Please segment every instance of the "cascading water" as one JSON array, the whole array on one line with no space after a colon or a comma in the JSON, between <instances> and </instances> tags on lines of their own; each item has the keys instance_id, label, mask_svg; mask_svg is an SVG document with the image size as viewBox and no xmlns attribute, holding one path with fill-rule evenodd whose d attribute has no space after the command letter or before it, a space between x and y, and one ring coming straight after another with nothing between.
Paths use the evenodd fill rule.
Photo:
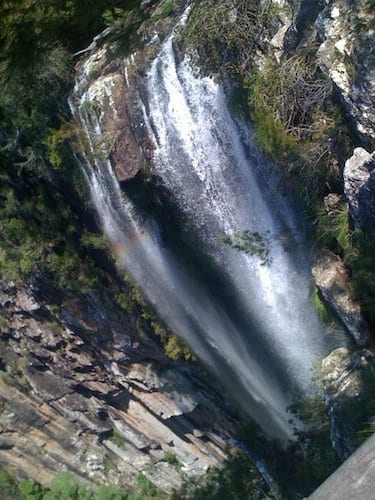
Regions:
<instances>
[{"instance_id":1,"label":"cascading water","mask_svg":"<svg viewBox=\"0 0 375 500\"><path fill-rule=\"evenodd\" d=\"M291 203L276 190L278 178L274 166L263 158L248 138L251 131L245 124L234 122L227 108L223 89L211 79L198 77L188 59L178 64L174 55L173 33L164 43L149 72L147 79L147 100L138 104L144 115L144 120L155 146L153 172L170 193L209 253L225 290L215 290L189 271L164 240L156 219L139 215L139 208L120 189L109 160L85 161L83 165L94 203L111 244L121 253L122 263L137 281L144 294L170 328L184 338L204 364L208 366L229 392L271 437L289 437L291 433L287 408L295 391L306 390L311 379L313 362L326 353L328 346L326 335L309 300L310 285L309 266L301 230ZM267 263L258 255L241 252L222 242L222 236L233 236L245 232L263 234L269 247ZM101 134L98 120L83 105L95 98L93 89L82 92L79 80L75 91L81 102L74 112L80 119L91 145L91 155L96 155L90 138Z\"/></svg>"}]
</instances>

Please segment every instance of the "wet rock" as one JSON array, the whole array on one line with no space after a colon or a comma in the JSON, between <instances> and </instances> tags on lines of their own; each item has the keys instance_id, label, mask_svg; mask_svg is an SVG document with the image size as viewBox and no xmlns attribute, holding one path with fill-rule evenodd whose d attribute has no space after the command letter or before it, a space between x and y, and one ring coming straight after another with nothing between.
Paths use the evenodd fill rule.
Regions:
<instances>
[{"instance_id":1,"label":"wet rock","mask_svg":"<svg viewBox=\"0 0 375 500\"><path fill-rule=\"evenodd\" d=\"M375 153L369 154L364 148L355 148L352 158L347 159L344 170L344 189L349 202L349 211L357 227L372 236L375 236Z\"/></svg>"},{"instance_id":2,"label":"wet rock","mask_svg":"<svg viewBox=\"0 0 375 500\"><path fill-rule=\"evenodd\" d=\"M369 334L367 326L362 316L360 306L358 302L354 300L345 268L341 258L331 252L326 252L313 267L312 272L315 282L324 299L331 307L337 316L359 346L366 346L369 341Z\"/></svg>"},{"instance_id":3,"label":"wet rock","mask_svg":"<svg viewBox=\"0 0 375 500\"><path fill-rule=\"evenodd\" d=\"M144 73L147 62L141 52L132 55L124 61L119 59L115 61L108 56L108 47L105 46L90 56L84 63L81 69L83 75L81 81L81 88L75 92L76 98L74 104L77 117L86 117L87 123L94 123L96 127L88 135L91 148L95 151L95 155L103 160L110 159L114 173L120 182L124 182L135 177L145 164L151 160L152 152L154 148L148 134L142 109L141 89L144 85ZM85 153L91 158L90 147ZM102 131L97 135L97 127Z\"/></svg>"}]
</instances>

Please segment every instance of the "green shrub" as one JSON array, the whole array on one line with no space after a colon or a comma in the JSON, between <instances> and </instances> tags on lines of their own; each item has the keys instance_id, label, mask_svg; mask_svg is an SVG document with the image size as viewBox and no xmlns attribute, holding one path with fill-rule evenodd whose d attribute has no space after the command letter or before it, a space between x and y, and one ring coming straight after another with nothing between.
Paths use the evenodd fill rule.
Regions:
<instances>
[{"instance_id":1,"label":"green shrub","mask_svg":"<svg viewBox=\"0 0 375 500\"><path fill-rule=\"evenodd\" d=\"M158 20L162 19L170 15L176 8L176 1L174 0L163 0L161 4L158 7L153 16L153 19L157 21Z\"/></svg>"},{"instance_id":2,"label":"green shrub","mask_svg":"<svg viewBox=\"0 0 375 500\"><path fill-rule=\"evenodd\" d=\"M8 325L8 321L7 321L6 317L4 317L1 313L0 315L0 330L3 329L5 329Z\"/></svg>"},{"instance_id":3,"label":"green shrub","mask_svg":"<svg viewBox=\"0 0 375 500\"><path fill-rule=\"evenodd\" d=\"M10 496L17 499L18 487L18 483L15 475L13 470L1 464L0 469L0 492L5 498Z\"/></svg>"},{"instance_id":4,"label":"green shrub","mask_svg":"<svg viewBox=\"0 0 375 500\"><path fill-rule=\"evenodd\" d=\"M95 498L95 500L127 500L128 496L126 493L112 486L102 485L100 485L96 491Z\"/></svg>"},{"instance_id":5,"label":"green shrub","mask_svg":"<svg viewBox=\"0 0 375 500\"><path fill-rule=\"evenodd\" d=\"M188 346L181 338L174 334L168 334L167 340L164 346L166 354L169 358L173 360L177 360L181 358L185 359L187 361L195 361L196 357L195 356Z\"/></svg>"},{"instance_id":6,"label":"green shrub","mask_svg":"<svg viewBox=\"0 0 375 500\"><path fill-rule=\"evenodd\" d=\"M22 499L27 500L43 500L44 491L40 484L32 479L27 479L20 482L18 486L19 492Z\"/></svg>"},{"instance_id":7,"label":"green shrub","mask_svg":"<svg viewBox=\"0 0 375 500\"><path fill-rule=\"evenodd\" d=\"M291 154L296 151L297 143L296 137L286 132L285 129L280 120L274 118L273 114L265 110L257 110L257 112L252 112L251 115L255 125L255 138L260 149L276 161L287 161Z\"/></svg>"},{"instance_id":8,"label":"green shrub","mask_svg":"<svg viewBox=\"0 0 375 500\"><path fill-rule=\"evenodd\" d=\"M142 495L148 497L157 497L158 495L158 490L156 486L142 473L140 473L137 477L137 481L140 491L140 495Z\"/></svg>"},{"instance_id":9,"label":"green shrub","mask_svg":"<svg viewBox=\"0 0 375 500\"><path fill-rule=\"evenodd\" d=\"M312 291L310 296L314 305L314 306L318 313L320 319L323 323L327 324L331 324L334 320L332 314L327 307L325 303L322 299L320 295L320 293L317 287L315 286Z\"/></svg>"},{"instance_id":10,"label":"green shrub","mask_svg":"<svg viewBox=\"0 0 375 500\"><path fill-rule=\"evenodd\" d=\"M349 272L354 295L360 302L364 313L371 325L375 325L375 262L373 256L375 252L375 238L368 236L361 231L352 229L347 204L343 203L328 217L323 207L319 211L319 216L316 218L315 223L318 235L318 240L323 245L340 254Z\"/></svg>"},{"instance_id":11,"label":"green shrub","mask_svg":"<svg viewBox=\"0 0 375 500\"><path fill-rule=\"evenodd\" d=\"M108 439L112 442L117 446L119 447L123 447L125 443L125 439L124 438L118 431L114 429L111 435Z\"/></svg>"},{"instance_id":12,"label":"green shrub","mask_svg":"<svg viewBox=\"0 0 375 500\"><path fill-rule=\"evenodd\" d=\"M243 453L239 452L230 453L222 468L209 471L199 482L195 483L190 480L184 484L180 492L173 496L173 500L189 499L200 500L212 500L216 499L235 500L259 500L263 498L270 498L266 493L269 489L257 469Z\"/></svg>"},{"instance_id":13,"label":"green shrub","mask_svg":"<svg viewBox=\"0 0 375 500\"><path fill-rule=\"evenodd\" d=\"M182 465L177 458L175 454L167 450L167 451L164 452L164 460L170 465L176 469L179 470L181 469Z\"/></svg>"},{"instance_id":14,"label":"green shrub","mask_svg":"<svg viewBox=\"0 0 375 500\"><path fill-rule=\"evenodd\" d=\"M78 482L73 474L69 472L60 472L53 480L48 491L43 495L43 500L90 500L92 496L91 492L84 486Z\"/></svg>"},{"instance_id":15,"label":"green shrub","mask_svg":"<svg viewBox=\"0 0 375 500\"><path fill-rule=\"evenodd\" d=\"M108 249L108 245L106 239L102 236L92 233L87 232L89 231L84 231L81 236L80 239L80 244L85 247L88 248L96 249L97 250L101 250Z\"/></svg>"}]
</instances>

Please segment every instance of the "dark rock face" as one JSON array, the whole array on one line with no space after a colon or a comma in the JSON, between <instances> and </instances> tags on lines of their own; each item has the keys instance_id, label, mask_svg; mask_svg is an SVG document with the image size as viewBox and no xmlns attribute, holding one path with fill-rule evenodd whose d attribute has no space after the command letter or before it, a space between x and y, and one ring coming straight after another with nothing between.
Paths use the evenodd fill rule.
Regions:
<instances>
[{"instance_id":1,"label":"dark rock face","mask_svg":"<svg viewBox=\"0 0 375 500\"><path fill-rule=\"evenodd\" d=\"M372 236L375 236L375 153L369 154L364 148L355 148L353 156L346 161L344 172L344 183L345 193L349 202L349 211L357 227Z\"/></svg>"},{"instance_id":2,"label":"dark rock face","mask_svg":"<svg viewBox=\"0 0 375 500\"><path fill-rule=\"evenodd\" d=\"M124 312L115 308L106 300L93 294L81 295L58 290L46 278L35 279L31 288L23 284L0 281L1 342L0 347L0 461L15 466L18 471L46 485L63 467L95 482L109 482L128 489L135 485L137 474L142 472L164 491L169 492L180 486L183 476L199 477L210 467L218 466L226 456L225 447L237 421L231 408L205 382L199 381L188 366L181 363L171 363L152 339L140 340L135 322ZM165 461L165 452L173 453L181 465L179 469ZM114 429L124 444L107 439Z\"/></svg>"},{"instance_id":3,"label":"dark rock face","mask_svg":"<svg viewBox=\"0 0 375 500\"><path fill-rule=\"evenodd\" d=\"M323 360L321 375L326 394L325 400L328 416L330 420L331 440L342 461L345 460L357 447L354 434L354 425L358 420L358 413L360 413L364 395L363 374L364 369L373 361L373 354L365 349L352 354L349 349L341 347L335 350L328 357Z\"/></svg>"},{"instance_id":4,"label":"dark rock face","mask_svg":"<svg viewBox=\"0 0 375 500\"><path fill-rule=\"evenodd\" d=\"M335 312L345 327L359 346L366 346L369 341L369 335L367 326L362 316L359 304L353 299L350 287L350 283L342 260L336 255L328 251L313 267L312 272L316 285L324 298Z\"/></svg>"},{"instance_id":5,"label":"dark rock face","mask_svg":"<svg viewBox=\"0 0 375 500\"><path fill-rule=\"evenodd\" d=\"M284 50L288 53L296 49L296 48L306 36L309 31L311 32L314 28L314 23L318 15L324 6L322 0L301 0L299 3L298 9L294 16L295 20L288 29L284 41Z\"/></svg>"},{"instance_id":6,"label":"dark rock face","mask_svg":"<svg viewBox=\"0 0 375 500\"><path fill-rule=\"evenodd\" d=\"M83 74L76 89L74 102L75 114L78 119L82 118L88 123L93 124L94 129L100 129L100 134L96 138L94 134L89 134L90 138L83 145L85 153L89 161L94 162L96 157L101 160L110 159L116 177L121 182L134 178L144 165L150 161L153 149L145 127L143 114L139 102L139 90L143 86L144 68L145 62L141 54L136 55L137 61L132 55L132 60L125 61L119 57L112 61L109 54L110 48L105 45L87 58L82 66L76 69Z\"/></svg>"}]
</instances>

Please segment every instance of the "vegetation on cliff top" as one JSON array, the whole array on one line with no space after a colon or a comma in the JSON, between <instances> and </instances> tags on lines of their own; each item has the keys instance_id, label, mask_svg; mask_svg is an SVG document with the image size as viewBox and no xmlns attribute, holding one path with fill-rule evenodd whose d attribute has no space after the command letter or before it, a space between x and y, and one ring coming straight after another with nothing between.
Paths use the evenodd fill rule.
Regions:
<instances>
[{"instance_id":1,"label":"vegetation on cliff top","mask_svg":"<svg viewBox=\"0 0 375 500\"><path fill-rule=\"evenodd\" d=\"M83 202L88 198L86 186L71 148L72 140L79 144L82 135L70 118L66 103L67 94L71 86L73 63L72 52L81 49L106 25L110 26L130 44L129 36L139 24L142 18L137 1L120 2L113 0L86 1L50 0L42 3L35 0L6 1L0 8L0 81L3 85L0 100L0 200L0 270L3 276L13 280L29 278L36 273L43 273L60 286L83 292L101 288L111 280L117 304L137 317L141 317L146 329L158 335L170 359L194 359L193 355L184 342L161 325L149 310L139 292L128 279L121 285L108 277L107 271L115 268L104 252L109 250L106 243L100 236L93 217Z\"/></svg>"},{"instance_id":2,"label":"vegetation on cliff top","mask_svg":"<svg viewBox=\"0 0 375 500\"><path fill-rule=\"evenodd\" d=\"M71 472L61 472L53 479L49 487L45 488L35 481L30 479L17 480L15 473L11 468L2 467L0 470L0 493L3 498L10 498L14 500L123 500L144 500L154 498L161 500L167 499L167 496L158 490L143 474L139 474L137 479L138 487L136 492L128 492L113 486L101 485L95 486L91 486L78 480Z\"/></svg>"},{"instance_id":3,"label":"vegetation on cliff top","mask_svg":"<svg viewBox=\"0 0 375 500\"><path fill-rule=\"evenodd\" d=\"M370 257L375 249L375 240L358 231L354 231L349 216L347 207L343 205L332 226L324 209L323 197L331 192L343 193L342 173L346 159L350 157L358 140L349 128L347 119L335 101L329 78L319 68L316 56L317 47L312 43L300 43L294 51L279 53L280 60L275 57L275 48L268 42L276 33L281 25L281 14L292 16L293 2L283 7L291 12L283 12L271 2L220 1L208 0L204 2L197 2L187 22L187 46L193 56L197 56L203 72L231 79L234 89L229 99L235 112L242 118L251 119L255 126L255 137L260 148L281 166L286 181L302 199L307 214L315 230L314 237L318 242L338 253L343 259L352 278L354 293L361 303L365 314L371 325L375 327L375 269Z\"/></svg>"}]
</instances>

